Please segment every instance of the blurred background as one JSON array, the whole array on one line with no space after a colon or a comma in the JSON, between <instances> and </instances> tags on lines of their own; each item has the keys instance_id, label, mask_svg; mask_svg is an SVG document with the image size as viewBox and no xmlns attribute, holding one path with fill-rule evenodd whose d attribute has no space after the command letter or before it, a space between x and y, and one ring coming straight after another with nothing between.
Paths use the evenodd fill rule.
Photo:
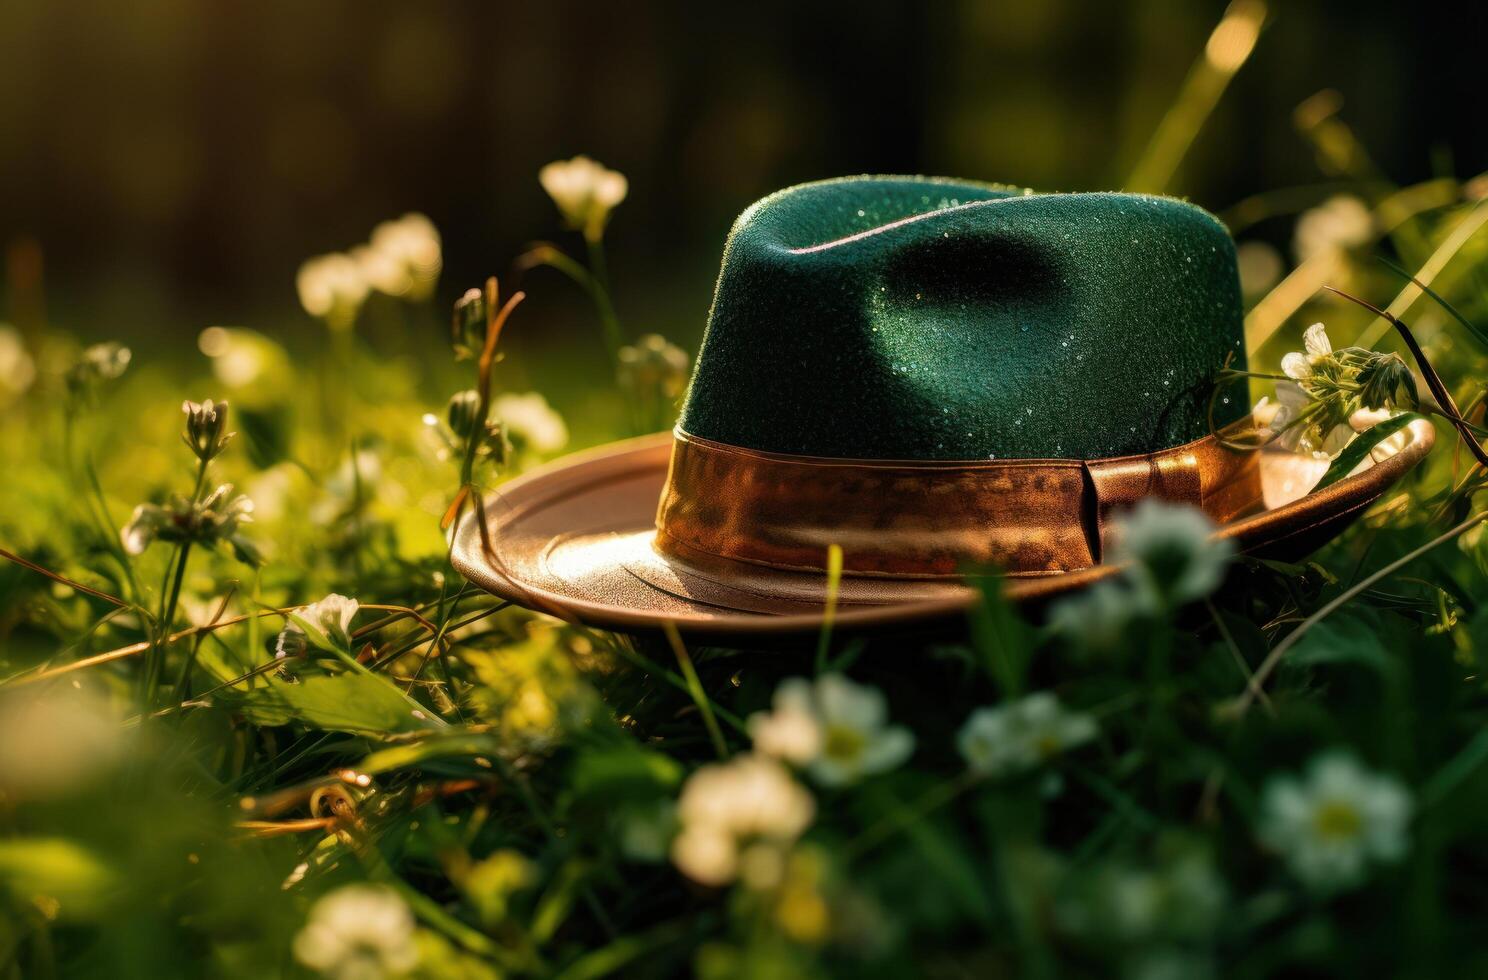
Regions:
<instances>
[{"instance_id":1,"label":"blurred background","mask_svg":"<svg viewBox=\"0 0 1488 980\"><path fill-rule=\"evenodd\" d=\"M1123 187L1226 5L1192 0L847 3L764 0L736 6L658 1L625 4L258 0L156 0L146 5L87 0L7 0L0 8L0 227L9 269L0 320L49 322L85 340L112 337L148 350L151 340L193 339L206 324L246 324L281 338L311 328L295 297L295 271L304 258L361 242L376 222L415 210L428 214L443 235L445 269L434 310L490 272L504 272L525 243L558 235L556 216L535 175L544 162L585 152L628 175L631 187L606 236L617 303L631 332L659 331L696 350L726 229L739 211L766 192L802 180L860 172L931 172L1063 190ZM1220 212L1258 190L1322 182L1314 147L1295 127L1294 107L1325 88L1383 178L1400 185L1450 171L1465 177L1488 168L1488 130L1458 99L1481 88L1482 4L1448 15L1403 14L1397 2L1295 1L1273 7L1258 45L1165 187ZM583 296L545 269L507 351L516 361L595 333ZM1286 247L1290 223L1250 231ZM591 343L595 372L606 371L602 347Z\"/></svg>"}]
</instances>

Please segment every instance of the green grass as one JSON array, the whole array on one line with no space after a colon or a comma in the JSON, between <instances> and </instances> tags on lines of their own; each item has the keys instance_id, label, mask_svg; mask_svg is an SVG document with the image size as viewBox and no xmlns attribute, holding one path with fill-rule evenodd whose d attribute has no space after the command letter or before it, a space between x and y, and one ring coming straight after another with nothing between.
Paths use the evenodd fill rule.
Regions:
<instances>
[{"instance_id":1,"label":"green grass","mask_svg":"<svg viewBox=\"0 0 1488 980\"><path fill-rule=\"evenodd\" d=\"M685 646L679 636L641 640L570 626L496 602L450 570L440 524L463 482L484 490L549 455L530 434L448 448L421 419L477 380L476 361L450 359L433 304L372 296L354 332L307 334L304 319L229 339L261 368L250 380L189 350L140 349L121 378L66 378L82 353L70 338L36 323L24 336L39 373L0 418L7 471L0 493L0 757L0 961L7 977L337 974L355 955L337 944L381 909L382 962L426 976L1074 976L1471 975L1488 970L1485 811L1488 807L1488 627L1483 472L1438 415L1438 449L1342 538L1299 565L1236 558L1213 594L1187 594L1162 571L1039 621L1004 605L993 582L960 643L822 638L818 649L794 654ZM1488 324L1488 240L1457 233L1478 207L1455 182L1447 198L1336 254L1325 281L1385 306L1406 282L1372 256L1432 276L1431 293L1395 303L1469 423L1481 423L1488 355L1473 324ZM882 726L859 712L821 722L827 760L912 734L913 750L857 775L805 756L736 797L720 760L747 761L782 680L841 675L886 699ZM254 565L223 542L159 540L132 555L118 535L136 507L228 482L256 501L255 521L236 530L264 556ZM1394 343L1362 310L1312 289L1290 299L1285 286L1251 314L1252 368L1269 373L1319 318L1340 345L1361 334ZM629 435L676 392L638 391L633 377L625 395L604 380L546 392L574 423L570 445ZM199 461L180 439L182 398L227 397L233 438L198 481ZM362 604L345 635L282 636L290 611L336 592ZM721 872L694 836L747 814L760 842ZM513 366L490 359L486 404L526 376L559 376L562 364ZM1374 215L1393 215L1413 191L1372 185L1360 194ZM529 289L569 288L551 275L529 279ZM1265 220L1285 231L1295 215L1287 208ZM810 819L786 827L803 797ZM1304 209L1319 197L1277 195Z\"/></svg>"}]
</instances>

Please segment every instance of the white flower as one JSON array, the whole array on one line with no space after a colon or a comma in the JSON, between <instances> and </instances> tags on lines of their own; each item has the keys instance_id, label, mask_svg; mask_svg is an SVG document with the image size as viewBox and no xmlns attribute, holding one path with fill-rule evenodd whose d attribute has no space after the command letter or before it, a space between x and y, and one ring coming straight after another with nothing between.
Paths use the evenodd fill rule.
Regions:
<instances>
[{"instance_id":1,"label":"white flower","mask_svg":"<svg viewBox=\"0 0 1488 980\"><path fill-rule=\"evenodd\" d=\"M1304 333L1304 348L1310 363L1315 364L1333 353L1333 347L1328 337L1323 323L1318 322L1309 326Z\"/></svg>"},{"instance_id":2,"label":"white flower","mask_svg":"<svg viewBox=\"0 0 1488 980\"><path fill-rule=\"evenodd\" d=\"M1324 891L1350 887L1363 881L1369 863L1397 861L1408 849L1407 827L1411 813L1410 793L1394 778L1370 772L1349 755L1330 753L1314 759L1301 779L1291 776L1275 776L1265 787L1259 836L1263 843L1283 857L1291 871L1308 886Z\"/></svg>"},{"instance_id":3,"label":"white flower","mask_svg":"<svg viewBox=\"0 0 1488 980\"><path fill-rule=\"evenodd\" d=\"M0 324L0 405L27 391L37 376L34 361L27 351L21 333L9 324Z\"/></svg>"},{"instance_id":4,"label":"white flower","mask_svg":"<svg viewBox=\"0 0 1488 980\"><path fill-rule=\"evenodd\" d=\"M349 253L357 265L364 280L373 288L387 295L418 300L426 299L432 292L442 269L442 242L437 229L427 217L418 213L409 213L396 220L384 222L376 226L367 245L357 247Z\"/></svg>"},{"instance_id":5,"label":"white flower","mask_svg":"<svg viewBox=\"0 0 1488 980\"><path fill-rule=\"evenodd\" d=\"M1373 219L1367 206L1357 198L1349 195L1337 195L1302 214L1296 224L1293 246L1298 261L1304 261L1316 255L1332 251L1341 251L1362 246L1370 241L1374 233Z\"/></svg>"},{"instance_id":6,"label":"white flower","mask_svg":"<svg viewBox=\"0 0 1488 980\"><path fill-rule=\"evenodd\" d=\"M220 454L236 433L226 431L229 403L225 400L215 400L208 398L201 402L183 401L182 410L186 417L186 427L183 437L186 444L201 460L206 461Z\"/></svg>"},{"instance_id":7,"label":"white flower","mask_svg":"<svg viewBox=\"0 0 1488 980\"><path fill-rule=\"evenodd\" d=\"M537 391L523 394L503 394L493 400L492 414L505 425L507 435L517 444L539 454L551 453L563 448L568 439L568 430L561 416L549 406L545 398Z\"/></svg>"},{"instance_id":8,"label":"white flower","mask_svg":"<svg viewBox=\"0 0 1488 980\"><path fill-rule=\"evenodd\" d=\"M1266 425L1274 432L1280 434L1280 444L1286 449L1295 449L1302 433L1302 427L1290 425L1310 401L1310 397L1304 389L1294 381L1285 381L1276 383L1275 393L1277 401L1275 409Z\"/></svg>"},{"instance_id":9,"label":"white flower","mask_svg":"<svg viewBox=\"0 0 1488 980\"><path fill-rule=\"evenodd\" d=\"M827 674L813 683L797 677L783 682L775 692L773 713L756 713L747 723L757 751L806 767L813 777L823 785L840 786L901 764L913 750L914 740L907 728L886 725L887 707L882 693L874 688L856 684L839 674Z\"/></svg>"},{"instance_id":10,"label":"white flower","mask_svg":"<svg viewBox=\"0 0 1488 980\"><path fill-rule=\"evenodd\" d=\"M417 966L419 957L413 916L405 901L391 888L368 884L352 884L325 895L312 907L307 921L293 941L293 953L300 963L324 976L344 980L378 980L407 974Z\"/></svg>"},{"instance_id":11,"label":"white flower","mask_svg":"<svg viewBox=\"0 0 1488 980\"><path fill-rule=\"evenodd\" d=\"M1196 507L1150 499L1143 501L1117 522L1107 560L1113 563L1134 562L1133 577L1149 601L1177 604L1205 597L1219 585L1235 548L1231 541L1213 538L1215 526L1210 518Z\"/></svg>"},{"instance_id":12,"label":"white flower","mask_svg":"<svg viewBox=\"0 0 1488 980\"><path fill-rule=\"evenodd\" d=\"M1312 367L1307 357L1299 352L1289 352L1283 356L1281 363L1283 373L1295 381L1304 380L1312 375Z\"/></svg>"},{"instance_id":13,"label":"white flower","mask_svg":"<svg viewBox=\"0 0 1488 980\"><path fill-rule=\"evenodd\" d=\"M121 544L128 555L140 555L146 550L169 520L169 513L157 504L139 504L121 531Z\"/></svg>"},{"instance_id":14,"label":"white flower","mask_svg":"<svg viewBox=\"0 0 1488 980\"><path fill-rule=\"evenodd\" d=\"M990 777L1010 776L1032 769L1053 757L1092 740L1099 731L1095 722L1088 714L1069 711L1050 692L1039 692L1006 704L974 710L956 737L958 748L973 772Z\"/></svg>"},{"instance_id":15,"label":"white flower","mask_svg":"<svg viewBox=\"0 0 1488 980\"><path fill-rule=\"evenodd\" d=\"M1275 248L1265 242L1252 240L1240 244L1235 252L1242 293L1247 297L1258 296L1268 290L1281 276L1283 269L1282 259Z\"/></svg>"},{"instance_id":16,"label":"white flower","mask_svg":"<svg viewBox=\"0 0 1488 980\"><path fill-rule=\"evenodd\" d=\"M741 848L760 840L786 845L798 838L814 818L814 801L779 762L758 754L747 754L724 763L702 766L688 779L678 800L677 816L682 828L672 845L672 859L679 869L702 884L725 885L738 875Z\"/></svg>"},{"instance_id":17,"label":"white flower","mask_svg":"<svg viewBox=\"0 0 1488 980\"><path fill-rule=\"evenodd\" d=\"M1252 417L1258 427L1275 430L1274 424L1278 418L1283 416L1282 407L1279 402L1272 402L1268 396L1263 396L1255 405L1252 411Z\"/></svg>"},{"instance_id":18,"label":"white flower","mask_svg":"<svg viewBox=\"0 0 1488 980\"><path fill-rule=\"evenodd\" d=\"M553 161L539 171L539 180L570 227L582 231L588 241L596 242L601 238L611 210L625 199L629 185L623 174L609 169L586 156L580 155L568 161Z\"/></svg>"},{"instance_id":19,"label":"white flower","mask_svg":"<svg viewBox=\"0 0 1488 980\"><path fill-rule=\"evenodd\" d=\"M242 328L209 326L198 335L198 349L210 359L213 372L217 379L227 386L240 389L254 386L256 394L263 385L272 386L286 382L292 372L287 354L282 347L267 337L254 331Z\"/></svg>"},{"instance_id":20,"label":"white flower","mask_svg":"<svg viewBox=\"0 0 1488 980\"><path fill-rule=\"evenodd\" d=\"M773 696L773 712L757 712L748 719L747 726L757 752L798 765L804 765L817 758L822 749L823 734L814 710L810 682L794 677L781 683Z\"/></svg>"},{"instance_id":21,"label":"white flower","mask_svg":"<svg viewBox=\"0 0 1488 980\"><path fill-rule=\"evenodd\" d=\"M1124 632L1134 613L1138 611L1128 588L1116 581L1103 581L1054 603L1049 610L1049 623L1053 629L1090 650L1103 651L1114 649L1122 640Z\"/></svg>"},{"instance_id":22,"label":"white flower","mask_svg":"<svg viewBox=\"0 0 1488 980\"><path fill-rule=\"evenodd\" d=\"M308 641L318 648L329 651L350 651L350 624L359 609L359 601L337 594L331 594L317 602L304 606L296 613L289 613L289 620L304 633Z\"/></svg>"},{"instance_id":23,"label":"white flower","mask_svg":"<svg viewBox=\"0 0 1488 980\"><path fill-rule=\"evenodd\" d=\"M345 253L334 253L305 260L297 273L296 284L302 306L309 314L322 320L334 330L349 329L368 294L369 286L358 263Z\"/></svg>"}]
</instances>

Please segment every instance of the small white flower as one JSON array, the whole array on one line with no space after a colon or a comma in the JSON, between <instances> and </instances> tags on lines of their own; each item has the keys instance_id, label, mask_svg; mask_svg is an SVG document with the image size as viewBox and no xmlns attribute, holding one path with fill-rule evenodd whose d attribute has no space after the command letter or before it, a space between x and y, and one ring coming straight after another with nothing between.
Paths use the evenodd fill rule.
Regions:
<instances>
[{"instance_id":1,"label":"small white flower","mask_svg":"<svg viewBox=\"0 0 1488 980\"><path fill-rule=\"evenodd\" d=\"M1281 855L1294 874L1308 886L1324 891L1350 887L1363 882L1369 863L1398 861L1408 849L1407 827L1412 809L1409 792L1394 778L1370 772L1349 755L1332 752L1314 759L1303 777L1275 776L1266 786L1262 801L1261 842Z\"/></svg>"},{"instance_id":2,"label":"small white flower","mask_svg":"<svg viewBox=\"0 0 1488 980\"><path fill-rule=\"evenodd\" d=\"M128 555L139 555L143 553L167 524L169 516L165 509L155 504L141 504L136 507L129 520L121 530L121 544Z\"/></svg>"},{"instance_id":3,"label":"small white flower","mask_svg":"<svg viewBox=\"0 0 1488 980\"><path fill-rule=\"evenodd\" d=\"M571 228L581 231L589 241L596 242L601 238L610 213L626 196L629 184L623 174L609 169L586 156L580 155L568 161L553 161L539 171L539 180Z\"/></svg>"},{"instance_id":4,"label":"small white flower","mask_svg":"<svg viewBox=\"0 0 1488 980\"><path fill-rule=\"evenodd\" d=\"M540 454L547 454L562 449L568 440L568 430L561 416L552 409L540 393L531 392L523 394L503 394L493 400L492 414L503 423L507 433L514 443Z\"/></svg>"},{"instance_id":5,"label":"small white flower","mask_svg":"<svg viewBox=\"0 0 1488 980\"><path fill-rule=\"evenodd\" d=\"M1337 195L1302 214L1296 224L1293 246L1298 261L1305 261L1313 256L1327 252L1343 251L1368 244L1374 233L1374 223L1368 207L1355 196Z\"/></svg>"},{"instance_id":6,"label":"small white flower","mask_svg":"<svg viewBox=\"0 0 1488 980\"><path fill-rule=\"evenodd\" d=\"M1181 603L1205 597L1219 585L1235 548L1231 541L1214 538L1215 525L1209 517L1196 507L1150 499L1143 501L1117 522L1107 560L1113 563L1134 561L1133 576L1147 600L1162 603Z\"/></svg>"},{"instance_id":7,"label":"small white flower","mask_svg":"<svg viewBox=\"0 0 1488 980\"><path fill-rule=\"evenodd\" d=\"M1004 777L1027 771L1058 755L1092 740L1099 731L1095 722L1088 714L1069 711L1050 692L1039 692L1006 704L976 709L961 728L957 738L958 748L973 772L990 777Z\"/></svg>"},{"instance_id":8,"label":"small white flower","mask_svg":"<svg viewBox=\"0 0 1488 980\"><path fill-rule=\"evenodd\" d=\"M1114 581L1103 581L1054 603L1049 611L1049 623L1054 630L1090 650L1103 651L1114 649L1123 638L1126 628L1137 609L1129 590L1124 584Z\"/></svg>"},{"instance_id":9,"label":"small white flower","mask_svg":"<svg viewBox=\"0 0 1488 980\"><path fill-rule=\"evenodd\" d=\"M209 460L222 452L228 442L234 437L235 433L226 431L229 403L225 400L215 400L208 398L201 402L183 401L182 410L186 417L186 427L183 438L187 446L203 461Z\"/></svg>"},{"instance_id":10,"label":"small white flower","mask_svg":"<svg viewBox=\"0 0 1488 980\"><path fill-rule=\"evenodd\" d=\"M293 940L293 954L301 964L321 975L339 980L379 980L407 974L418 965L419 956L415 933L415 921L407 904L393 889L369 884L356 884L343 887L322 897L312 908L306 923Z\"/></svg>"},{"instance_id":11,"label":"small white flower","mask_svg":"<svg viewBox=\"0 0 1488 980\"><path fill-rule=\"evenodd\" d=\"M913 752L914 738L907 728L886 725L887 707L883 694L877 689L852 682L839 674L828 674L813 683L796 677L782 683L775 694L772 713L757 713L749 719L749 729L758 751L804 766L819 783L834 786L844 785L899 765Z\"/></svg>"},{"instance_id":12,"label":"small white flower","mask_svg":"<svg viewBox=\"0 0 1488 980\"><path fill-rule=\"evenodd\" d=\"M333 253L308 259L302 264L297 274L296 285L303 308L335 330L350 329L369 291L369 285L358 263L347 254Z\"/></svg>"},{"instance_id":13,"label":"small white flower","mask_svg":"<svg viewBox=\"0 0 1488 980\"><path fill-rule=\"evenodd\" d=\"M1278 418L1282 416L1282 405L1278 402L1272 402L1268 396L1263 396L1255 405L1252 411L1252 418L1259 427L1274 431L1276 427L1275 423Z\"/></svg>"},{"instance_id":14,"label":"small white flower","mask_svg":"<svg viewBox=\"0 0 1488 980\"><path fill-rule=\"evenodd\" d=\"M1283 373L1296 382L1310 378L1313 372L1311 364L1307 356L1300 352L1289 352L1283 356L1281 363Z\"/></svg>"},{"instance_id":15,"label":"small white flower","mask_svg":"<svg viewBox=\"0 0 1488 980\"><path fill-rule=\"evenodd\" d=\"M253 386L255 391L249 394L262 394L262 386L280 387L290 378L292 371L287 354L281 346L263 335L251 330L235 327L209 326L198 335L198 349L210 359L213 372L217 379L230 388L241 389Z\"/></svg>"},{"instance_id":16,"label":"small white flower","mask_svg":"<svg viewBox=\"0 0 1488 980\"><path fill-rule=\"evenodd\" d=\"M356 263L364 280L373 288L387 295L418 300L426 299L432 292L442 269L442 242L437 229L427 217L418 213L409 213L396 220L381 223L373 230L369 243L351 250L350 256Z\"/></svg>"},{"instance_id":17,"label":"small white flower","mask_svg":"<svg viewBox=\"0 0 1488 980\"><path fill-rule=\"evenodd\" d=\"M36 377L35 362L28 352L20 332L8 324L0 324L0 405L29 390Z\"/></svg>"},{"instance_id":18,"label":"small white flower","mask_svg":"<svg viewBox=\"0 0 1488 980\"><path fill-rule=\"evenodd\" d=\"M814 800L778 761L756 754L741 755L727 762L703 766L693 773L684 786L676 808L681 830L672 845L672 859L679 869L702 884L725 885L738 874L740 848L761 839L788 845L801 835L814 817Z\"/></svg>"},{"instance_id":19,"label":"small white flower","mask_svg":"<svg viewBox=\"0 0 1488 980\"><path fill-rule=\"evenodd\" d=\"M781 683L773 696L773 712L757 712L748 719L747 726L757 752L798 765L804 765L815 759L822 749L823 735L812 702L812 688L809 682L800 678L792 678Z\"/></svg>"},{"instance_id":20,"label":"small white flower","mask_svg":"<svg viewBox=\"0 0 1488 980\"><path fill-rule=\"evenodd\" d=\"M739 852L737 841L723 829L710 825L701 825L694 827L685 827L673 840L671 846L672 862L687 876L705 885L718 887L731 883L738 874Z\"/></svg>"},{"instance_id":21,"label":"small white flower","mask_svg":"<svg viewBox=\"0 0 1488 980\"><path fill-rule=\"evenodd\" d=\"M290 613L288 619L306 635L307 640L317 648L332 652L338 651L347 652L350 647L350 623L360 608L358 601L338 594L331 594L317 602L304 606L296 613Z\"/></svg>"},{"instance_id":22,"label":"small white flower","mask_svg":"<svg viewBox=\"0 0 1488 980\"><path fill-rule=\"evenodd\" d=\"M1333 347L1328 337L1323 323L1318 322L1309 326L1304 333L1304 348L1310 363L1315 364L1333 353Z\"/></svg>"}]
</instances>

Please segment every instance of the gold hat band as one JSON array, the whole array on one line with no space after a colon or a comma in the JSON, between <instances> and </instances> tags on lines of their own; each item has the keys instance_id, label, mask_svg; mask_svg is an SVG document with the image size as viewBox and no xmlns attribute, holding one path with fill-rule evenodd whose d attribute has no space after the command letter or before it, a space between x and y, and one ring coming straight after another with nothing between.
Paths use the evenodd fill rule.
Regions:
<instances>
[{"instance_id":1,"label":"gold hat band","mask_svg":"<svg viewBox=\"0 0 1488 980\"><path fill-rule=\"evenodd\" d=\"M1148 497L1194 504L1222 524L1253 511L1262 501L1257 453L1228 448L1213 435L1154 454L1097 460L892 461L834 459L759 452L704 439L676 430L668 476L657 514L657 548L684 559L689 550L778 568L823 571L829 544L839 544L844 551L844 570L853 574L910 577L956 576L969 567L994 566L1017 575L1060 573L1099 564L1113 515Z\"/></svg>"}]
</instances>

